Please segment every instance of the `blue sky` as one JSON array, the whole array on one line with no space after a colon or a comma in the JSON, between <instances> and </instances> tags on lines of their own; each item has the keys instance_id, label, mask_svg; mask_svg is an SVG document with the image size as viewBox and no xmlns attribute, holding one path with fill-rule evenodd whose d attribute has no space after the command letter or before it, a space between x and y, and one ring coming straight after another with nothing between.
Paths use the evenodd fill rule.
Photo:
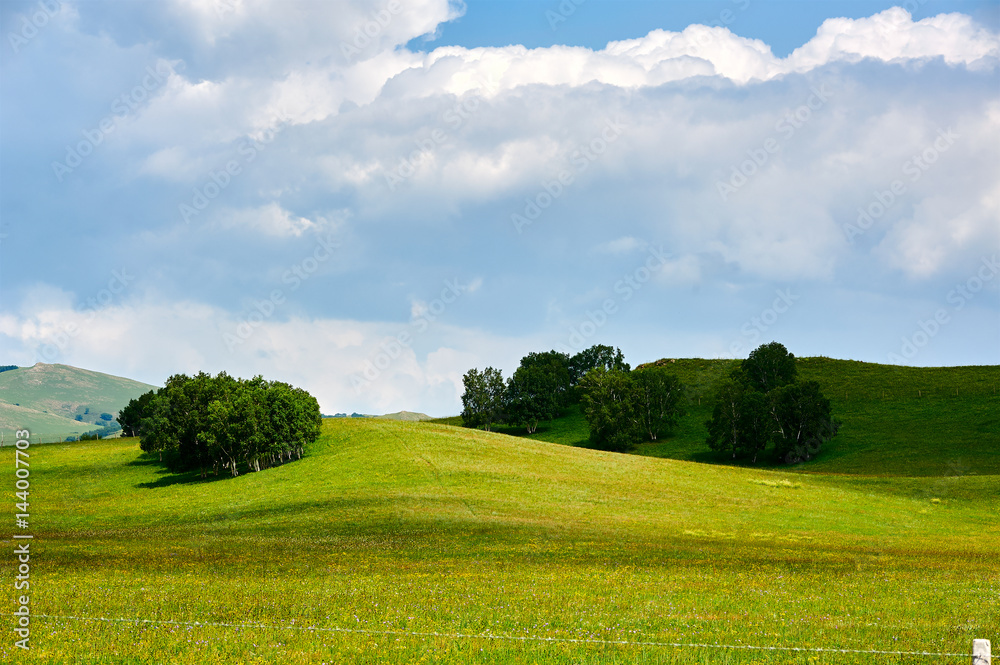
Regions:
<instances>
[{"instance_id":1,"label":"blue sky","mask_svg":"<svg viewBox=\"0 0 1000 665\"><path fill-rule=\"evenodd\" d=\"M171 0L160 3L37 1L0 4L0 337L5 363L61 362L160 384L171 373L203 370L286 380L314 392L325 411L458 413L462 374L470 367L497 366L509 374L524 353L555 348L572 353L596 342L620 346L633 364L662 357L739 357L775 338L795 353L922 366L1000 363L1000 36L1000 14L993 2L768 2L753 0L691 2L359 1Z\"/></svg>"},{"instance_id":2,"label":"blue sky","mask_svg":"<svg viewBox=\"0 0 1000 665\"><path fill-rule=\"evenodd\" d=\"M678 32L692 24L726 27L740 36L763 40L777 56L784 57L813 37L824 20L832 17L865 18L894 6L906 7L916 21L943 12L962 12L995 29L1000 18L1000 4L983 0L891 2L884 0L854 0L835 2L791 0L704 0L685 2L654 0L585 0L566 5L576 7L572 12L561 10L562 3L531 0L479 0L467 4L470 8L464 15L441 26L435 34L415 39L407 45L414 50L426 50L445 45L472 47L500 47L515 43L535 48L561 44L601 49L610 41L627 39L650 32L651 27Z\"/></svg>"}]
</instances>

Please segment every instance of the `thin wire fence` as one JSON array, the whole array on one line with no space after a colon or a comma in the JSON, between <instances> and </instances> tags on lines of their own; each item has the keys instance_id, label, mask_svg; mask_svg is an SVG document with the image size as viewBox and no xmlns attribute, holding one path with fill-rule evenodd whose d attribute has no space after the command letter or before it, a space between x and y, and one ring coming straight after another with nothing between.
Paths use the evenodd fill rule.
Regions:
<instances>
[{"instance_id":1,"label":"thin wire fence","mask_svg":"<svg viewBox=\"0 0 1000 665\"><path fill-rule=\"evenodd\" d=\"M965 653L848 649L821 647L765 646L709 643L611 640L584 638L526 636L486 633L460 633L381 630L354 628L215 622L193 622L165 620L115 618L36 614L31 616L40 618L115 623L128 623L202 627L251 628L275 630L288 630L394 636L428 637L454 639L476 639L502 641L540 642L621 646L718 649L762 651L857 654L933 657L958 657L971 658L973 654Z\"/></svg>"}]
</instances>

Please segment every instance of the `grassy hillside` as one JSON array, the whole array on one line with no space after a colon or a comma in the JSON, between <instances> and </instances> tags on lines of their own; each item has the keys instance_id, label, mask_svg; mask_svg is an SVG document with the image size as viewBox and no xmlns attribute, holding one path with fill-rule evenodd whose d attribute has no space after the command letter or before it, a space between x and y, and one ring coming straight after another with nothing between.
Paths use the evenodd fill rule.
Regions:
<instances>
[{"instance_id":1,"label":"grassy hillside","mask_svg":"<svg viewBox=\"0 0 1000 665\"><path fill-rule=\"evenodd\" d=\"M793 467L796 471L876 475L939 476L1000 473L1000 366L929 368L902 367L824 358L803 358L798 360L799 378L819 382L825 395L831 400L834 416L843 422L840 432L813 461ZM711 418L712 397L718 383L726 378L736 362L724 360L680 359L658 361L673 370L687 387L686 414L674 435L653 443L639 444L634 452L639 455L705 462L728 462L713 455L704 443L707 435L706 421ZM563 418L544 424L529 438L582 447L588 446L588 426L578 407L571 407ZM506 428L501 432L519 436L525 434L522 429ZM460 425L461 418L434 421Z\"/></svg>"},{"instance_id":2,"label":"grassy hillside","mask_svg":"<svg viewBox=\"0 0 1000 665\"><path fill-rule=\"evenodd\" d=\"M700 648L642 645L668 642L968 653L973 636L997 640L1000 606L987 600L1000 592L1000 477L876 478L793 474L606 453L433 424L363 419L327 419L319 442L304 459L256 474L206 480L168 474L131 439L46 446L31 450L31 520L38 556L32 563L33 649L18 662L88 662L475 663L928 662L900 656L737 650L716 654ZM0 468L13 469L13 450L0 450ZM0 642L0 662L12 661L10 639Z\"/></svg>"},{"instance_id":3,"label":"grassy hillside","mask_svg":"<svg viewBox=\"0 0 1000 665\"><path fill-rule=\"evenodd\" d=\"M38 363L31 367L20 368L0 373L0 427L6 430L27 428L35 435L45 438L87 432L107 423L99 418L103 412L114 416L135 397L156 387L124 378L64 365Z\"/></svg>"}]
</instances>

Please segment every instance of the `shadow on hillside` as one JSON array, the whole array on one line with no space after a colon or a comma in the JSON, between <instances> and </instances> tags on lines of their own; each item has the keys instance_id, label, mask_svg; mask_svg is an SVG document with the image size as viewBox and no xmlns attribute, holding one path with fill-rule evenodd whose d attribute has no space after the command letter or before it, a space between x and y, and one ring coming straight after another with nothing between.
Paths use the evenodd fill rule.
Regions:
<instances>
[{"instance_id":1,"label":"shadow on hillside","mask_svg":"<svg viewBox=\"0 0 1000 665\"><path fill-rule=\"evenodd\" d=\"M145 453L140 457L128 463L129 466L147 466L158 467L155 472L161 477L154 481L137 483L135 487L152 489L180 484L192 484L216 482L234 478L228 470L220 470L217 476L209 470L206 477L202 477L201 471L197 469L189 470L176 470L177 460L166 456L160 461L158 455ZM248 472L241 468L239 473L243 475ZM278 467L269 468L278 468L292 462L286 462ZM262 468L261 472L266 472L268 468Z\"/></svg>"},{"instance_id":2,"label":"shadow on hillside","mask_svg":"<svg viewBox=\"0 0 1000 665\"><path fill-rule=\"evenodd\" d=\"M740 458L734 459L730 456L709 450L693 452L682 459L704 464L749 469L776 471L808 471L811 464L826 458L827 449L825 448L809 460L790 464L774 457L769 450L761 453L756 462L746 458Z\"/></svg>"},{"instance_id":3,"label":"shadow on hillside","mask_svg":"<svg viewBox=\"0 0 1000 665\"><path fill-rule=\"evenodd\" d=\"M169 486L179 484L189 484L207 482L218 480L228 476L216 476L210 475L206 478L201 478L199 472L182 472L176 473L172 472L168 469L162 469L156 472L164 476L155 481L146 482L137 484L135 487L151 489Z\"/></svg>"},{"instance_id":4,"label":"shadow on hillside","mask_svg":"<svg viewBox=\"0 0 1000 665\"><path fill-rule=\"evenodd\" d=\"M691 461L708 464L734 465L738 465L738 460L734 460L710 450L692 452L689 457Z\"/></svg>"},{"instance_id":5,"label":"shadow on hillside","mask_svg":"<svg viewBox=\"0 0 1000 665\"><path fill-rule=\"evenodd\" d=\"M165 464L157 458L159 457L145 454L141 458L128 462L128 466L155 466Z\"/></svg>"}]
</instances>

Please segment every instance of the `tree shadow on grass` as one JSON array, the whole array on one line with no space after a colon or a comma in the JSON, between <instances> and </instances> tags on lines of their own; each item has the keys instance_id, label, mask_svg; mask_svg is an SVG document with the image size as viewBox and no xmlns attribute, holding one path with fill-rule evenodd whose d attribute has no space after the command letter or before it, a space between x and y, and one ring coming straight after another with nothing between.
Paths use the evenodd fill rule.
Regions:
<instances>
[{"instance_id":1,"label":"tree shadow on grass","mask_svg":"<svg viewBox=\"0 0 1000 665\"><path fill-rule=\"evenodd\" d=\"M166 454L161 461L158 454L150 453L142 453L139 457L129 462L128 466L147 467L155 467L155 473L161 477L154 481L137 483L136 487L151 489L179 484L190 484L198 482L207 482L225 477L210 475L206 478L201 478L200 471L196 469L186 470L177 469L178 461L174 455Z\"/></svg>"},{"instance_id":2,"label":"tree shadow on grass","mask_svg":"<svg viewBox=\"0 0 1000 665\"><path fill-rule=\"evenodd\" d=\"M158 467L155 472L161 477L154 481L137 483L135 487L151 489L180 484L198 484L223 481L234 478L229 471L223 469L216 475L209 470L208 474L203 478L200 469L177 469L179 464L176 456L165 455L162 462L156 454L143 453L140 457L128 463L129 466L147 466ZM260 472L255 473L265 472L270 468L278 468L290 463L289 460L275 467L262 468ZM248 472L241 471L241 475Z\"/></svg>"},{"instance_id":3,"label":"tree shadow on grass","mask_svg":"<svg viewBox=\"0 0 1000 665\"><path fill-rule=\"evenodd\" d=\"M131 461L126 464L129 466L155 466L164 464L164 462L160 460L155 456L147 454L143 454L140 458Z\"/></svg>"},{"instance_id":4,"label":"tree shadow on grass","mask_svg":"<svg viewBox=\"0 0 1000 665\"><path fill-rule=\"evenodd\" d=\"M169 486L179 484L190 484L210 482L224 479L228 476L221 475L217 476L210 475L203 479L198 471L172 472L168 469L162 469L156 472L164 476L157 480L137 484L135 487L151 489Z\"/></svg>"}]
</instances>

